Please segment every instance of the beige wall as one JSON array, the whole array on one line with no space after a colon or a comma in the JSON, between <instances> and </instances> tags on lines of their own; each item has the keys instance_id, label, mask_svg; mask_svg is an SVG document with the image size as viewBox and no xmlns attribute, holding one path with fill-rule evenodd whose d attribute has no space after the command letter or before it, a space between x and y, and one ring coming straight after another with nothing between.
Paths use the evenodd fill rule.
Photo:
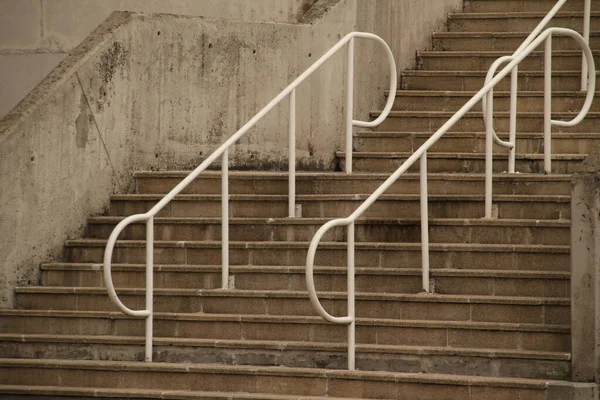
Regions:
<instances>
[{"instance_id":1,"label":"beige wall","mask_svg":"<svg viewBox=\"0 0 600 400\"><path fill-rule=\"evenodd\" d=\"M115 10L134 11L149 13L166 13L245 21L296 22L315 0L0 0L0 118L14 106L76 46Z\"/></svg>"},{"instance_id":2,"label":"beige wall","mask_svg":"<svg viewBox=\"0 0 600 400\"><path fill-rule=\"evenodd\" d=\"M414 52L429 42L431 33L420 28L442 22L445 11L458 6L461 0L445 0L446 6L436 9L439 14L415 12L420 6L419 1L405 0L410 11L422 22L399 23L402 19L373 21L390 12L401 12L391 0L319 0L327 6L310 18L311 24L261 23L177 16L116 13L78 47L14 109L0 123L0 231L12 233L0 242L0 305L11 304L13 286L36 282L40 263L59 258L65 239L80 237L89 215L103 213L111 193L127 191L131 186L131 173L141 169L190 168L202 160L345 34L362 26L379 29L389 22L397 26L380 31L390 39L404 36L414 38L395 48L407 46L404 55L396 57L400 67L414 65ZM342 51L298 90L297 153L300 168L332 169L334 151L343 145L344 117L345 55ZM232 149L231 167L281 168L287 166L287 100ZM357 50L356 101L356 118L367 119L371 109L381 107L384 101L383 91L389 79L382 52L363 43ZM372 14L360 12L361 1L369 1L375 8ZM418 29L422 35L409 35L405 29ZM100 129L96 130L94 116Z\"/></svg>"}]
</instances>

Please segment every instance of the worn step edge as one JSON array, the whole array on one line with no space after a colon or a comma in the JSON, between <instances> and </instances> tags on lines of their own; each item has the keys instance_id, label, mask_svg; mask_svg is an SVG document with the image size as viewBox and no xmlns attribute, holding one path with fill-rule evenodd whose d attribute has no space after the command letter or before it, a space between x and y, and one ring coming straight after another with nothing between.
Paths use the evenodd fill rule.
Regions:
<instances>
[{"instance_id":1,"label":"worn step edge","mask_svg":"<svg viewBox=\"0 0 600 400\"><path fill-rule=\"evenodd\" d=\"M553 381L546 380L515 378L502 378L450 375L414 373L401 373L373 371L326 370L314 368L271 367L255 366L240 366L216 364L190 364L168 363L118 362L105 361L71 360L1 359L0 368L38 368L61 369L93 370L130 371L135 373L146 371L161 371L177 373L192 373L196 372L205 373L260 375L265 376L313 377L326 379L367 380L378 382L390 382L423 383L468 386L487 386L536 389L545 390ZM563 384L557 380L556 384Z\"/></svg>"},{"instance_id":2,"label":"worn step edge","mask_svg":"<svg viewBox=\"0 0 600 400\"><path fill-rule=\"evenodd\" d=\"M401 346L370 344L356 344L357 353L379 353L413 355L431 355L466 356L488 358L504 358L566 361L571 359L570 353L516 350L466 348L455 348L416 346ZM317 351L347 351L347 346L343 343L284 341L237 340L211 339L169 338L158 337L153 339L154 346L208 347L238 349L298 350ZM145 339L141 336L66 335L30 334L0 334L0 342L37 343L105 344L143 345Z\"/></svg>"},{"instance_id":3,"label":"worn step edge","mask_svg":"<svg viewBox=\"0 0 600 400\"><path fill-rule=\"evenodd\" d=\"M447 15L448 19L495 19L500 18L504 19L525 18L531 18L542 19L547 16L547 13L535 12L529 12L508 12L504 13L496 12L474 12L450 13ZM583 18L584 14L583 12L575 11L559 11L554 18ZM600 12L596 11L592 11L590 14L591 17L600 17Z\"/></svg>"},{"instance_id":4,"label":"worn step edge","mask_svg":"<svg viewBox=\"0 0 600 400\"><path fill-rule=\"evenodd\" d=\"M479 226L525 228L532 227L563 228L570 228L571 224L570 220L542 219L492 219L470 218L429 218L429 227L442 226ZM229 218L229 225L282 225L289 226L316 225L323 224L331 220L331 218L241 218ZM216 217L154 217L155 225L167 224L220 225L223 219ZM364 217L356 220L355 225L384 225L413 226L421 223L421 219L410 218ZM88 218L88 224L117 224L125 218L121 216L100 216Z\"/></svg>"},{"instance_id":5,"label":"worn step edge","mask_svg":"<svg viewBox=\"0 0 600 400\"><path fill-rule=\"evenodd\" d=\"M531 32L484 32L476 31L474 32L435 32L431 35L433 39L458 38L494 38L498 39L511 38L521 38L525 39L529 36ZM600 37L600 31L590 31L590 38Z\"/></svg>"},{"instance_id":6,"label":"worn step edge","mask_svg":"<svg viewBox=\"0 0 600 400\"><path fill-rule=\"evenodd\" d=\"M488 270L441 269L433 268L429 270L432 277L473 277L535 279L541 278L548 279L569 279L571 272L541 271ZM246 273L259 272L290 274L305 274L305 266L261 266L230 266L230 273ZM381 267L356 267L356 275L413 276L421 276L422 269L401 269ZM168 272L220 272L222 268L220 265L178 265L154 264L153 268L155 273ZM46 263L41 265L41 271L89 271L101 273L102 264L88 263ZM323 266L314 266L314 274L347 275L347 267ZM141 264L112 264L111 269L115 271L124 271L145 272L146 265Z\"/></svg>"},{"instance_id":7,"label":"worn step edge","mask_svg":"<svg viewBox=\"0 0 600 400\"><path fill-rule=\"evenodd\" d=\"M481 244L459 243L430 243L431 251L499 252L559 253L568 254L571 246L553 245L531 245L509 244ZM280 241L276 242L230 241L229 248L246 249L281 248L285 249L290 248L307 249L310 242L300 242ZM371 249L395 251L402 250L421 251L421 243L415 243L358 242L356 242L356 250ZM221 248L221 241L155 241L154 246L158 248ZM106 247L107 240L97 239L77 239L65 241L65 247ZM115 247L128 247L145 248L147 242L140 240L123 240L116 243ZM338 242L323 242L319 245L319 249L338 249L347 247L346 243Z\"/></svg>"},{"instance_id":8,"label":"worn step edge","mask_svg":"<svg viewBox=\"0 0 600 400\"><path fill-rule=\"evenodd\" d=\"M470 322L456 321L408 320L401 320L377 318L356 318L357 326L384 327L405 327L429 329L448 329L515 332L570 333L570 326L566 325L535 324L527 323ZM301 316L234 314L180 313L157 313L154 314L154 321L165 320L177 321L258 323L271 324L276 323L329 325L331 324L318 316ZM131 320L136 319L119 312L99 311L38 310L14 310L6 309L0 311L0 316L33 317L89 318L121 319Z\"/></svg>"},{"instance_id":9,"label":"worn step edge","mask_svg":"<svg viewBox=\"0 0 600 400\"><path fill-rule=\"evenodd\" d=\"M523 297L515 296L458 295L377 293L358 292L355 297L359 300L370 300L439 303L472 304L532 305L570 305L570 298ZM302 299L308 299L308 292L292 291L233 290L229 291L220 289L176 289L154 288L155 296L209 297L216 298L236 298L289 299L293 298ZM106 295L106 289L99 287L66 287L56 286L50 287L35 286L31 287L15 287L15 294L69 294ZM344 292L329 292L319 292L320 299L329 299L346 300L348 295ZM120 288L119 293L123 295L145 295L145 288Z\"/></svg>"},{"instance_id":10,"label":"worn step edge","mask_svg":"<svg viewBox=\"0 0 600 400\"><path fill-rule=\"evenodd\" d=\"M386 173L356 172L349 174L338 172L326 172L308 173L298 172L296 176L297 180L319 181L320 180L353 180L357 179L366 180L386 180L390 175ZM494 180L541 181L570 181L572 176L569 174L558 174L554 175L534 174L523 173L511 175L505 174L493 174ZM230 179L244 179L249 178L258 179L287 181L288 177L288 172L230 171ZM148 178L157 179L186 178L192 171L138 171L133 174L133 178ZM435 179L456 181L454 180L483 181L486 175L479 173L428 173L428 179L431 180ZM221 171L205 171L196 179L221 179ZM420 174L412 173L407 173L400 178L403 179L420 179ZM448 132L447 135L454 134L463 134L463 132ZM430 137L432 133L423 133ZM385 132L385 131L370 132L372 133ZM388 131L388 133L394 133L397 131Z\"/></svg>"},{"instance_id":11,"label":"worn step edge","mask_svg":"<svg viewBox=\"0 0 600 400\"><path fill-rule=\"evenodd\" d=\"M428 152L428 159L478 159L485 160L485 153L460 153L438 152ZM414 153L404 152L353 152L353 156L356 158L363 158L367 157L372 158L409 158ZM566 161L582 161L588 156L581 154L552 154L552 160L559 161L563 160ZM529 154L518 153L515 158L518 160L528 160L541 161L544 159L544 155L535 153ZM345 156L346 152L335 152L340 157ZM494 157L506 157L506 155L498 154L494 154Z\"/></svg>"},{"instance_id":12,"label":"worn step edge","mask_svg":"<svg viewBox=\"0 0 600 400\"><path fill-rule=\"evenodd\" d=\"M530 202L543 201L570 202L570 195L530 195L508 194L494 194L493 199L500 201ZM297 202L319 201L364 201L371 195L368 193L357 193L355 194L330 194L300 195L296 196ZM456 194L428 194L429 201L482 201L485 195ZM288 201L288 195L249 195L230 195L230 202L241 201ZM157 194L124 194L111 196L111 200L116 201L160 201L165 195ZM217 194L179 194L171 201L221 201L221 195ZM384 194L379 197L380 200L397 201L409 201L420 200L419 194ZM90 220L97 218L102 217L91 217Z\"/></svg>"},{"instance_id":13,"label":"worn step edge","mask_svg":"<svg viewBox=\"0 0 600 400\"><path fill-rule=\"evenodd\" d=\"M464 71L444 70L403 70L399 75L408 77L413 76L436 77L445 77L449 78L464 77L476 77L485 78L488 72L480 70L468 70ZM580 77L581 73L580 71L553 71L552 76L557 78L564 77ZM519 77L537 77L544 78L544 72L542 71L535 70L533 71L519 71ZM600 71L596 74L600 76Z\"/></svg>"}]
</instances>

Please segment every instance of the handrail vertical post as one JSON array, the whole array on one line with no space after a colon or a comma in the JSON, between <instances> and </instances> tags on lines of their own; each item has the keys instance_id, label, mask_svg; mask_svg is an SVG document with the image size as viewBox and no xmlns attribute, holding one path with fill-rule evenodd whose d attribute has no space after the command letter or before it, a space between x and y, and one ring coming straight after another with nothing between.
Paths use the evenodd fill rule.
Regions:
<instances>
[{"instance_id":1,"label":"handrail vertical post","mask_svg":"<svg viewBox=\"0 0 600 400\"><path fill-rule=\"evenodd\" d=\"M222 279L221 286L224 290L229 288L229 190L228 167L229 162L228 157L229 150L228 148L223 152L222 159L221 177L222 187L222 272Z\"/></svg>"},{"instance_id":2,"label":"handrail vertical post","mask_svg":"<svg viewBox=\"0 0 600 400\"><path fill-rule=\"evenodd\" d=\"M154 218L150 217L146 223L146 302L145 306L149 314L146 318L145 327L145 361L150 362L152 361L153 331L153 264L154 222Z\"/></svg>"},{"instance_id":3,"label":"handrail vertical post","mask_svg":"<svg viewBox=\"0 0 600 400\"><path fill-rule=\"evenodd\" d=\"M493 103L494 99L493 88L487 93L487 107L485 111L487 116L485 121L486 129L485 161L485 218L492 218L492 212L493 170L493 111L494 107Z\"/></svg>"},{"instance_id":4,"label":"handrail vertical post","mask_svg":"<svg viewBox=\"0 0 600 400\"><path fill-rule=\"evenodd\" d=\"M289 98L289 169L288 184L289 188L288 195L288 216L291 218L296 216L295 208L296 186L295 180L296 172L296 91L295 89L291 91Z\"/></svg>"},{"instance_id":5,"label":"handrail vertical post","mask_svg":"<svg viewBox=\"0 0 600 400\"><path fill-rule=\"evenodd\" d=\"M420 160L420 188L421 222L422 255L422 282L423 288L428 294L430 291L429 256L429 247L428 208L428 198L427 163L427 152L424 152Z\"/></svg>"},{"instance_id":6,"label":"handrail vertical post","mask_svg":"<svg viewBox=\"0 0 600 400\"><path fill-rule=\"evenodd\" d=\"M584 5L584 10L583 33L583 38L589 46L590 41L591 19L591 0L585 0ZM585 57L582 57L582 68L581 87L581 91L586 91L587 89L589 72L587 63Z\"/></svg>"},{"instance_id":7,"label":"handrail vertical post","mask_svg":"<svg viewBox=\"0 0 600 400\"><path fill-rule=\"evenodd\" d=\"M518 89L518 73L519 69L516 65L512 72L511 79L510 108L510 118L509 137L509 141L513 146L510 150L509 157L508 173L515 173L516 155L516 137L517 115Z\"/></svg>"},{"instance_id":8,"label":"handrail vertical post","mask_svg":"<svg viewBox=\"0 0 600 400\"><path fill-rule=\"evenodd\" d=\"M348 268L347 275L347 283L348 299L347 301L348 315L351 319L351 323L348 326L348 370L355 370L355 348L356 344L355 332L356 328L355 307L355 223L353 222L347 226L347 264Z\"/></svg>"},{"instance_id":9,"label":"handrail vertical post","mask_svg":"<svg viewBox=\"0 0 600 400\"><path fill-rule=\"evenodd\" d=\"M551 173L551 143L552 113L552 35L550 34L546 40L545 44L544 67L544 169L545 173Z\"/></svg>"},{"instance_id":10,"label":"handrail vertical post","mask_svg":"<svg viewBox=\"0 0 600 400\"><path fill-rule=\"evenodd\" d=\"M353 38L348 42L347 49L347 86L346 119L345 156L345 172L348 174L352 173L352 162L353 140L353 112L354 90L354 51L355 39Z\"/></svg>"}]
</instances>

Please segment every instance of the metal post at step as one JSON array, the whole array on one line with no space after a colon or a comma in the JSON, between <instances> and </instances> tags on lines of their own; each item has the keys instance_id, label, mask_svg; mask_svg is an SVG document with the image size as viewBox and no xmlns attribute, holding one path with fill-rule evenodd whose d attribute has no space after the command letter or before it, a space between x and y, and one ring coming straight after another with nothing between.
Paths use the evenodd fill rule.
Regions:
<instances>
[{"instance_id":1,"label":"metal post at step","mask_svg":"<svg viewBox=\"0 0 600 400\"><path fill-rule=\"evenodd\" d=\"M288 154L289 162L288 185L289 188L288 193L288 215L291 219L296 216L295 206L296 188L295 180L296 170L296 91L295 89L290 92L289 99L289 156Z\"/></svg>"},{"instance_id":2,"label":"metal post at step","mask_svg":"<svg viewBox=\"0 0 600 400\"><path fill-rule=\"evenodd\" d=\"M228 167L228 157L229 149L225 149L222 156L221 180L222 182L222 239L222 281L221 286L224 290L229 288L229 190Z\"/></svg>"},{"instance_id":3,"label":"metal post at step","mask_svg":"<svg viewBox=\"0 0 600 400\"><path fill-rule=\"evenodd\" d=\"M429 240L428 217L428 192L427 169L427 151L421 156L420 163L420 188L421 222L422 255L422 282L423 288L428 294L430 291L429 257Z\"/></svg>"},{"instance_id":4,"label":"metal post at step","mask_svg":"<svg viewBox=\"0 0 600 400\"><path fill-rule=\"evenodd\" d=\"M551 173L551 140L552 118L552 35L550 34L547 38L545 44L544 67L544 170L547 174Z\"/></svg>"},{"instance_id":5,"label":"metal post at step","mask_svg":"<svg viewBox=\"0 0 600 400\"><path fill-rule=\"evenodd\" d=\"M355 334L356 330L355 305L355 223L353 222L347 225L347 264L348 268L347 275L347 285L348 297L347 302L348 315L351 320L348 326L348 370L355 370L355 353L356 341Z\"/></svg>"},{"instance_id":6,"label":"metal post at step","mask_svg":"<svg viewBox=\"0 0 600 400\"><path fill-rule=\"evenodd\" d=\"M345 158L345 172L348 174L352 173L353 129L353 119L354 75L354 49L355 39L353 38L348 42L347 55L347 84L346 119Z\"/></svg>"},{"instance_id":7,"label":"metal post at step","mask_svg":"<svg viewBox=\"0 0 600 400\"><path fill-rule=\"evenodd\" d=\"M152 361L153 346L153 253L154 229L153 216L146 221L146 302L145 306L149 314L146 318L145 325L145 361L150 362Z\"/></svg>"}]
</instances>

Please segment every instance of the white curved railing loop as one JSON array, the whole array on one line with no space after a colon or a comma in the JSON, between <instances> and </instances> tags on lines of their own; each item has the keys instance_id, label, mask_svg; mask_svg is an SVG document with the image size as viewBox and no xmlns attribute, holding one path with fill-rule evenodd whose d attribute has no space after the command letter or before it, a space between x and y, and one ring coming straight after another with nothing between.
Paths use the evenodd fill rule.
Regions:
<instances>
[{"instance_id":1,"label":"white curved railing loop","mask_svg":"<svg viewBox=\"0 0 600 400\"><path fill-rule=\"evenodd\" d=\"M146 213L133 215L124 219L115 227L108 240L104 253L103 276L110 299L124 313L132 317L146 318L145 351L145 361L152 361L153 285L153 221L155 216L173 199L216 160L221 156L222 193L222 288L228 288L229 274L229 229L228 220L229 202L228 165L228 149L280 102L289 96L289 184L288 217L295 217L295 159L296 88L338 51L347 45L348 49L347 101L346 108L346 173L352 172L352 126L365 127L374 127L383 122L391 110L394 102L397 85L397 73L395 61L391 50L385 41L377 35L361 32L350 32L281 92L249 121L243 126ZM361 121L353 119L354 51L354 42L355 38L374 40L384 48L390 70L390 93L382 114L374 121ZM113 250L119 235L128 225L136 222L146 222L146 305L144 310L132 310L123 304L116 293L112 279L111 266Z\"/></svg>"},{"instance_id":2,"label":"white curved railing loop","mask_svg":"<svg viewBox=\"0 0 600 400\"><path fill-rule=\"evenodd\" d=\"M483 116L486 128L486 171L485 194L485 218L493 218L492 189L493 141L500 146L509 149L508 164L508 173L516 173L516 144L517 110L518 77L519 69L517 64L511 72L509 115L509 141L504 141L499 138L494 128L493 117L493 109L494 93L492 89L482 100ZM551 126L569 127L577 125L587 114L593 98L593 94L587 96L582 111L583 116L576 123L553 120L551 118L551 73L552 69L551 62L551 35L546 42L544 66L545 71L544 88L544 169L546 173L551 173ZM530 44L537 37L556 15L563 6L567 0L559 0L547 15L514 53L510 56L505 56L498 59L491 65L486 76L485 84L489 83L499 67L510 62ZM584 8L583 39L589 45L591 13L591 0L585 0ZM582 67L581 91L589 90L589 65L583 57Z\"/></svg>"},{"instance_id":3,"label":"white curved railing loop","mask_svg":"<svg viewBox=\"0 0 600 400\"><path fill-rule=\"evenodd\" d=\"M596 82L595 67L592 53L584 38L578 33L570 29L558 28L549 28L542 33L527 46L505 67L441 127L418 149L374 192L348 217L331 220L322 226L316 233L310 243L306 263L306 282L310 300L318 314L329 322L341 324L348 324L348 369L355 369L355 304L354 281L355 270L354 259L354 223L386 190L420 158L421 192L421 202L422 206L421 217L423 268L423 289L429 293L428 279L429 275L429 243L427 233L428 228L427 221L428 217L427 208L427 151L456 123L480 101L525 58L540 45L553 35L569 36L575 39L581 46L591 74L588 83L588 96L593 96ZM347 262L348 274L348 315L341 317L336 317L331 315L324 309L319 300L314 282L314 262L319 243L325 234L333 227L347 226L348 258ZM580 117L588 110L583 111L572 123L584 117Z\"/></svg>"}]
</instances>

